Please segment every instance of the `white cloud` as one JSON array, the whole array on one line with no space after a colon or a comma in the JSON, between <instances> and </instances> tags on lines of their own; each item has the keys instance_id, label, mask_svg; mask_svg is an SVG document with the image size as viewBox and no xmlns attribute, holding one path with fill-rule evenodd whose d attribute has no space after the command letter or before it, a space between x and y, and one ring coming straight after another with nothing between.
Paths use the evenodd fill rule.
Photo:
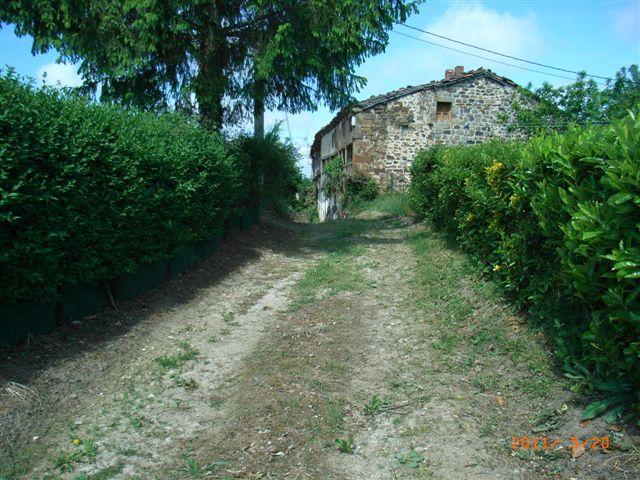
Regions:
<instances>
[{"instance_id":1,"label":"white cloud","mask_svg":"<svg viewBox=\"0 0 640 480\"><path fill-rule=\"evenodd\" d=\"M533 14L522 16L515 16L509 13L503 13L489 9L478 3L473 4L455 5L451 7L441 16L427 26L425 30L489 49L516 56L530 56L541 47L541 39L537 19ZM440 40L425 34L423 38L438 42ZM456 48L467 49L470 47L459 46Z\"/></svg>"},{"instance_id":2,"label":"white cloud","mask_svg":"<svg viewBox=\"0 0 640 480\"><path fill-rule=\"evenodd\" d=\"M389 47L386 53L367 62L361 73L369 79L368 85L363 92L364 96L379 94L408 85L415 85L444 78L444 70L462 64L466 71L480 67L490 68L505 76L526 82L531 78L529 74L522 75L519 71L501 64L456 52L414 40L392 33ZM517 15L488 8L477 2L469 3L452 5L441 15L424 24L414 24L422 29L464 42L511 55L526 58L539 58L544 47L538 19L534 14ZM397 26L396 31L414 37L471 53L512 63L510 60L429 35Z\"/></svg>"},{"instance_id":3,"label":"white cloud","mask_svg":"<svg viewBox=\"0 0 640 480\"><path fill-rule=\"evenodd\" d=\"M50 63L39 68L37 72L37 77L38 81L43 81L46 85L69 87L76 87L82 85L82 78L77 72L77 66L61 63Z\"/></svg>"}]
</instances>

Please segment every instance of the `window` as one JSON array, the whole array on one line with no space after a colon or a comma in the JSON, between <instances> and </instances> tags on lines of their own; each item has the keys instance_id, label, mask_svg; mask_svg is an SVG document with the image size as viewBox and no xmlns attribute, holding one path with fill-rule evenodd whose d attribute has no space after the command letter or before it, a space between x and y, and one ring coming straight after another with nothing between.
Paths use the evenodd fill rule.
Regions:
<instances>
[{"instance_id":1,"label":"window","mask_svg":"<svg viewBox=\"0 0 640 480\"><path fill-rule=\"evenodd\" d=\"M451 121L451 102L437 102L436 115L436 121Z\"/></svg>"}]
</instances>

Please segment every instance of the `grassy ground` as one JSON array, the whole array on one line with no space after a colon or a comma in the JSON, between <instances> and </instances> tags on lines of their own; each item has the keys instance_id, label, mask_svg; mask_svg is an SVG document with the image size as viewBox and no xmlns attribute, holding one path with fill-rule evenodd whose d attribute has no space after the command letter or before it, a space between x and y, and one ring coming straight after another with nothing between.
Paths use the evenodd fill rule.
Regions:
<instances>
[{"instance_id":1,"label":"grassy ground","mask_svg":"<svg viewBox=\"0 0 640 480\"><path fill-rule=\"evenodd\" d=\"M267 219L246 241L238 237L234 252L225 250L210 264L111 316L88 346L73 345L64 334L36 341L24 356L19 348L3 352L1 368L4 390L18 384L25 390L0 397L0 421L3 427L0 478L121 479L231 479L235 478L294 479L626 479L639 478L637 437L623 426L579 421L582 404L556 369L542 333L530 328L522 316L502 300L494 286L476 275L468 259L438 235L402 216L408 211L404 197L387 196L361 208L356 218L320 224L293 225ZM591 441L583 451L571 447L573 436ZM610 439L609 448L591 447L593 437ZM524 436L537 439L536 448L524 448ZM73 356L60 357L64 348L80 349Z\"/></svg>"}]
</instances>

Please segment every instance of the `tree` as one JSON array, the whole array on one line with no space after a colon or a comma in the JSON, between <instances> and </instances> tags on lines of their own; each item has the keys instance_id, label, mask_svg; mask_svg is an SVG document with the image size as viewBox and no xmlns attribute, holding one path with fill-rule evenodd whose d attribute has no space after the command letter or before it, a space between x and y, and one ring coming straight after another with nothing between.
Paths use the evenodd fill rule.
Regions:
<instances>
[{"instance_id":1,"label":"tree","mask_svg":"<svg viewBox=\"0 0 640 480\"><path fill-rule=\"evenodd\" d=\"M32 35L34 39L32 51L39 54L55 47L63 61L80 62L80 72L85 79L85 89L94 91L101 85L102 100L117 100L143 108L189 107L193 93L202 122L219 129L226 118L238 118L252 109L258 118L268 108L279 108L293 113L314 108L322 101L332 108L343 106L366 81L353 73L367 56L384 51L393 21L404 21L421 0L85 0L13 0L0 5L0 21L14 23L18 35Z\"/></svg>"},{"instance_id":2,"label":"tree","mask_svg":"<svg viewBox=\"0 0 640 480\"><path fill-rule=\"evenodd\" d=\"M205 124L219 127L222 122L222 101L229 84L226 71L242 53L237 44L227 41L227 32L238 19L236 13L243 0L199 0L15 0L0 5L0 20L14 23L18 35L33 35L33 53L44 53L52 47L59 51L61 61L81 62L80 71L86 81L86 88L95 90L100 83L105 99L115 99L144 108L165 107L178 98L184 99L186 91L194 93L197 99L199 113Z\"/></svg>"},{"instance_id":3,"label":"tree","mask_svg":"<svg viewBox=\"0 0 640 480\"><path fill-rule=\"evenodd\" d=\"M585 124L608 124L612 120L621 118L640 104L640 79L637 65L632 65L628 68L621 68L613 81L608 81L603 88L591 79L587 80L585 74L581 73L575 82L563 87L555 87L545 82L542 87L532 91L530 84L527 88L520 89L518 99L514 102L515 116L515 128L531 133L541 129L564 130L570 123Z\"/></svg>"},{"instance_id":4,"label":"tree","mask_svg":"<svg viewBox=\"0 0 640 480\"><path fill-rule=\"evenodd\" d=\"M341 108L352 100L352 95L360 90L366 83L366 79L355 74L355 68L364 62L367 57L383 52L388 42L388 32L395 22L404 22L409 15L416 11L419 1L379 0L331 0L317 1L281 0L277 2L266 0L256 0L253 4L259 18L264 18L249 31L245 41L249 45L250 74L246 75L241 96L243 103L252 105L255 121L255 132L258 137L264 131L263 114L265 108L274 109L295 113L306 110L314 110L321 101L332 109Z\"/></svg>"}]
</instances>

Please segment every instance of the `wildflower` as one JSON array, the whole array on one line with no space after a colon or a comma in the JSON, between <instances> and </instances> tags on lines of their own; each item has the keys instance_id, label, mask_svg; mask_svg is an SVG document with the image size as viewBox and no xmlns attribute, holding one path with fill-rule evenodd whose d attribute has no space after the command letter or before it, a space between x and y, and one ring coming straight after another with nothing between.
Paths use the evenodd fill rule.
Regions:
<instances>
[{"instance_id":1,"label":"wildflower","mask_svg":"<svg viewBox=\"0 0 640 480\"><path fill-rule=\"evenodd\" d=\"M74 438L73 440L73 444L76 445L80 445L81 442L80 441L78 438Z\"/></svg>"},{"instance_id":2,"label":"wildflower","mask_svg":"<svg viewBox=\"0 0 640 480\"><path fill-rule=\"evenodd\" d=\"M493 267L493 272L497 272L501 270L502 268L502 266L498 264Z\"/></svg>"},{"instance_id":3,"label":"wildflower","mask_svg":"<svg viewBox=\"0 0 640 480\"><path fill-rule=\"evenodd\" d=\"M499 173L500 171L504 169L504 164L501 162L494 162L493 164L485 169L486 173L490 175L494 175Z\"/></svg>"}]
</instances>

